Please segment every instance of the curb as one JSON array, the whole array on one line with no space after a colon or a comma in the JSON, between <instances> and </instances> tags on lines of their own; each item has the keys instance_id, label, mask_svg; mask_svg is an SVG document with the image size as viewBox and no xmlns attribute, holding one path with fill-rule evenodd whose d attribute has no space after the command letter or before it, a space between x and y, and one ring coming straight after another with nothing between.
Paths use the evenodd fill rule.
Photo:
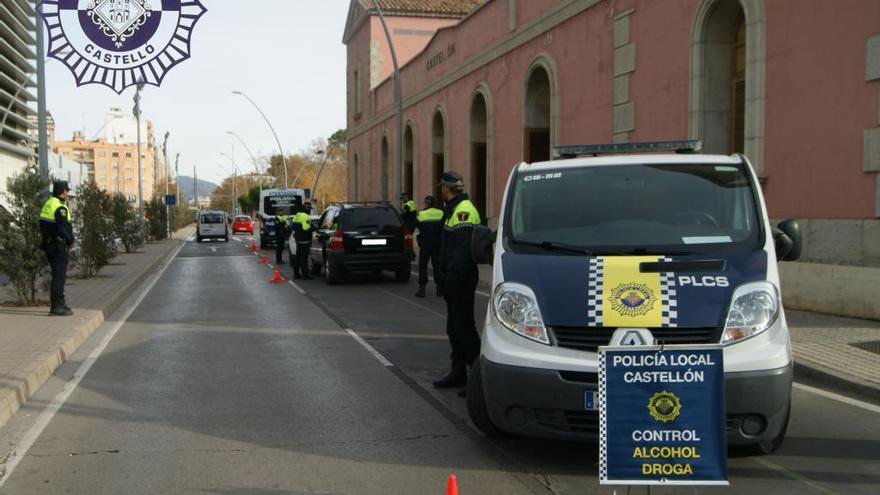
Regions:
<instances>
[{"instance_id":1,"label":"curb","mask_svg":"<svg viewBox=\"0 0 880 495\"><path fill-rule=\"evenodd\" d=\"M880 386L876 385L854 376L846 374L814 362L803 360L795 359L794 366L794 379L808 385L815 385L823 387L837 393L855 395L876 403L880 403Z\"/></svg>"},{"instance_id":2,"label":"curb","mask_svg":"<svg viewBox=\"0 0 880 495\"><path fill-rule=\"evenodd\" d=\"M133 279L124 290L118 291L101 310L79 310L93 313L87 318L74 330L72 335L57 342L57 348L53 351L47 351L45 357L26 368L25 377L13 384L13 389L0 395L0 428L3 428L6 424L21 408L30 398L75 351L105 322L106 318L115 312L130 295L138 287L154 272L157 265L168 262L170 254L174 252L174 247L186 241L187 236L171 244L169 250L152 263L144 268L143 272Z\"/></svg>"}]
</instances>

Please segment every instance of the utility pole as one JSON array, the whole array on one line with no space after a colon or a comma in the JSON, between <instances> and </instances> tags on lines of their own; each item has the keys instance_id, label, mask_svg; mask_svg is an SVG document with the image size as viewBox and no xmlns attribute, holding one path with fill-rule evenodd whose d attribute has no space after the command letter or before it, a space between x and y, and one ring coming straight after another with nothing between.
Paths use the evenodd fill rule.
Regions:
<instances>
[{"instance_id":1,"label":"utility pole","mask_svg":"<svg viewBox=\"0 0 880 495\"><path fill-rule=\"evenodd\" d=\"M140 93L144 86L143 79L138 79L137 86L134 98L134 113L136 118L137 132L137 165L138 187L138 202L139 216L144 232L144 239L146 242L147 236L147 228L145 220L145 214L143 204L142 162L141 141L141 111L140 104L141 98Z\"/></svg>"},{"instance_id":2,"label":"utility pole","mask_svg":"<svg viewBox=\"0 0 880 495\"><path fill-rule=\"evenodd\" d=\"M178 203L180 202L179 179L179 161L180 153L177 153L175 163L175 175L176 195Z\"/></svg>"},{"instance_id":3,"label":"utility pole","mask_svg":"<svg viewBox=\"0 0 880 495\"><path fill-rule=\"evenodd\" d=\"M167 198L169 194L169 174L168 153L167 148L170 132L166 132L163 145L163 151L165 167L164 173L165 177L165 183L164 187L166 216L166 231L169 239L171 237L170 216L170 208L167 201Z\"/></svg>"},{"instance_id":4,"label":"utility pole","mask_svg":"<svg viewBox=\"0 0 880 495\"><path fill-rule=\"evenodd\" d=\"M38 4L36 15L36 36L37 46L36 61L38 93L38 151L39 171L42 178L48 182L49 177L48 158L47 107L46 99L45 46L45 38L42 17L40 13L41 9Z\"/></svg>"}]
</instances>

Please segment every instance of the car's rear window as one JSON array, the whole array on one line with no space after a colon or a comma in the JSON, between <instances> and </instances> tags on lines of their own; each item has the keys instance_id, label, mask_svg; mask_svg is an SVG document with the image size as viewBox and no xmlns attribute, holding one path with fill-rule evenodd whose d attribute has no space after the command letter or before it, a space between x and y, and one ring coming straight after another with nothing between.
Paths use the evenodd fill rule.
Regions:
<instances>
[{"instance_id":1,"label":"car's rear window","mask_svg":"<svg viewBox=\"0 0 880 495\"><path fill-rule=\"evenodd\" d=\"M379 206L377 207L362 207L347 209L342 216L343 219L342 226L346 231L378 231L380 232L400 229L402 225L401 220L391 206Z\"/></svg>"},{"instance_id":2,"label":"car's rear window","mask_svg":"<svg viewBox=\"0 0 880 495\"><path fill-rule=\"evenodd\" d=\"M201 223L206 224L220 224L224 223L224 218L222 214L205 214L201 216Z\"/></svg>"},{"instance_id":3,"label":"car's rear window","mask_svg":"<svg viewBox=\"0 0 880 495\"><path fill-rule=\"evenodd\" d=\"M238 222L247 222L251 220L250 217L244 216L238 216L240 217L236 217L235 221Z\"/></svg>"}]
</instances>

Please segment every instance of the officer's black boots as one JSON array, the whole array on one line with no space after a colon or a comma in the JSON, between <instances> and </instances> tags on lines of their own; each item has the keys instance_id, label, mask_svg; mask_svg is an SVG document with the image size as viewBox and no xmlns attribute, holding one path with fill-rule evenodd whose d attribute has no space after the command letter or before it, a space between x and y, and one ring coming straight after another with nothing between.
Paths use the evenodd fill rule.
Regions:
<instances>
[{"instance_id":1,"label":"officer's black boots","mask_svg":"<svg viewBox=\"0 0 880 495\"><path fill-rule=\"evenodd\" d=\"M466 366L462 363L454 363L450 372L441 380L433 382L433 386L436 388L450 388L463 387L467 385L467 377Z\"/></svg>"},{"instance_id":2,"label":"officer's black boots","mask_svg":"<svg viewBox=\"0 0 880 495\"><path fill-rule=\"evenodd\" d=\"M73 312L70 308L66 307L54 307L50 309L50 316L72 316Z\"/></svg>"},{"instance_id":3,"label":"officer's black boots","mask_svg":"<svg viewBox=\"0 0 880 495\"><path fill-rule=\"evenodd\" d=\"M417 297L422 298L426 297L425 287L427 287L424 285L420 285L418 290L415 295Z\"/></svg>"}]
</instances>

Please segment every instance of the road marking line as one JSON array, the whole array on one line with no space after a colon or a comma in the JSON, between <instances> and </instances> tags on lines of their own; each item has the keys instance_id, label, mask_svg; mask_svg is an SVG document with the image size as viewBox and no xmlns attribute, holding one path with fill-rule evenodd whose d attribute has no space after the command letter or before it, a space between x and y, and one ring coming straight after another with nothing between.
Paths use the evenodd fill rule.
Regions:
<instances>
[{"instance_id":1,"label":"road marking line","mask_svg":"<svg viewBox=\"0 0 880 495\"><path fill-rule=\"evenodd\" d=\"M475 293L479 295L488 298L492 296L488 293L480 290L476 290ZM412 270L411 274L416 276L420 275L416 272ZM433 282L433 277L429 276L429 280Z\"/></svg>"},{"instance_id":2,"label":"road marking line","mask_svg":"<svg viewBox=\"0 0 880 495\"><path fill-rule=\"evenodd\" d=\"M751 457L750 459L758 464L781 473L789 477L794 480L802 483L813 489L828 495L839 495L837 492L827 488L813 481L801 474L789 470L770 461L763 457Z\"/></svg>"},{"instance_id":3,"label":"road marking line","mask_svg":"<svg viewBox=\"0 0 880 495\"><path fill-rule=\"evenodd\" d=\"M306 291L304 290L292 281L289 281L287 282L302 294L306 294Z\"/></svg>"},{"instance_id":4,"label":"road marking line","mask_svg":"<svg viewBox=\"0 0 880 495\"><path fill-rule=\"evenodd\" d=\"M386 367L394 367L394 364L386 358L373 347L362 338L355 332L351 329L345 327L345 331L357 342L363 347L371 354L382 364Z\"/></svg>"},{"instance_id":5,"label":"road marking line","mask_svg":"<svg viewBox=\"0 0 880 495\"><path fill-rule=\"evenodd\" d=\"M0 489L4 485L33 445L76 389L78 385L101 355L117 333L150 292L173 261L183 248L183 243L174 250L167 263L158 271L137 297L133 303L112 326L108 332L82 363L69 381L63 385L62 389L50 402L31 427L22 438L19 444L5 464L5 472L0 480Z\"/></svg>"},{"instance_id":6,"label":"road marking line","mask_svg":"<svg viewBox=\"0 0 880 495\"><path fill-rule=\"evenodd\" d=\"M446 318L446 315L442 314L431 309L427 307L393 293L382 288L377 286L376 288L402 301L431 313L444 319Z\"/></svg>"},{"instance_id":7,"label":"road marking line","mask_svg":"<svg viewBox=\"0 0 880 495\"><path fill-rule=\"evenodd\" d=\"M794 388L818 395L850 405L864 409L876 413L880 414L880 406L872 404L824 390L799 383L793 383Z\"/></svg>"}]
</instances>

